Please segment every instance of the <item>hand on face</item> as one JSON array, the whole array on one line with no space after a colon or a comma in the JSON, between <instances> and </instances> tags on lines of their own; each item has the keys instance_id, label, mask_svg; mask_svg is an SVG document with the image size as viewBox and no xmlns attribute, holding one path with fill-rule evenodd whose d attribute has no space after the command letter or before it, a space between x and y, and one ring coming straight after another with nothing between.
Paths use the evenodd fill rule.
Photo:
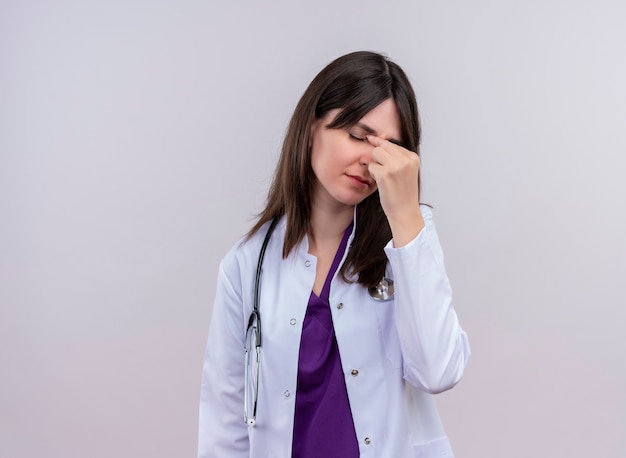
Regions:
<instances>
[{"instance_id":1,"label":"hand on face","mask_svg":"<svg viewBox=\"0 0 626 458\"><path fill-rule=\"evenodd\" d=\"M368 171L377 184L382 208L386 215L392 230L395 247L402 246L409 242L420 232L424 225L423 219L419 207L419 196L418 179L420 163L420 159L417 154L401 146L374 135L367 135L367 141L375 147L372 153L372 161L368 166Z\"/></svg>"}]
</instances>

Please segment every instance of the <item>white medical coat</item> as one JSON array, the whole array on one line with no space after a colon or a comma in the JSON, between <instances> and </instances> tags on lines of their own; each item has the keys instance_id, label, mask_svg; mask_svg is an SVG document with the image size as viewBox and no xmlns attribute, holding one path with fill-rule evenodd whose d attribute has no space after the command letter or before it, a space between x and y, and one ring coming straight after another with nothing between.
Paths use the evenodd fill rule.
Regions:
<instances>
[{"instance_id":1,"label":"white medical coat","mask_svg":"<svg viewBox=\"0 0 626 458\"><path fill-rule=\"evenodd\" d=\"M431 458L454 457L431 395L452 388L460 379L470 354L467 336L460 326L451 301L451 290L443 263L443 256L429 208L422 205L425 227L416 238L404 247L394 249L392 240L384 249L389 260L387 276L394 280L395 294L392 300L385 302L375 301L361 284L342 281L338 269L331 283L330 306L361 457L384 458ZM284 217L278 224L268 246L263 266L260 297L260 309L263 333L257 418L256 426L250 427L243 422L244 392L244 337L248 318L253 307L253 284L260 249L269 223L247 241L238 243L220 263L216 295L204 362L199 417L199 458L286 458L291 456L300 335L316 273L316 257L308 253L307 237L286 259L281 258L286 221ZM354 236L354 230L348 242L348 248Z\"/></svg>"}]
</instances>

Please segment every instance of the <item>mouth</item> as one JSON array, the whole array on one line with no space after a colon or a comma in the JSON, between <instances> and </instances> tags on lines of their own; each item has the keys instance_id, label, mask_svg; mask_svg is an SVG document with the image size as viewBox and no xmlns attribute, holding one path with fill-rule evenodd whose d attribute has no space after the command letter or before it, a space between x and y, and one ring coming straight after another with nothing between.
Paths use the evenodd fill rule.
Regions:
<instances>
[{"instance_id":1,"label":"mouth","mask_svg":"<svg viewBox=\"0 0 626 458\"><path fill-rule=\"evenodd\" d=\"M347 175L352 181L362 186L367 187L371 186L372 182L371 180L360 176L348 175Z\"/></svg>"}]
</instances>

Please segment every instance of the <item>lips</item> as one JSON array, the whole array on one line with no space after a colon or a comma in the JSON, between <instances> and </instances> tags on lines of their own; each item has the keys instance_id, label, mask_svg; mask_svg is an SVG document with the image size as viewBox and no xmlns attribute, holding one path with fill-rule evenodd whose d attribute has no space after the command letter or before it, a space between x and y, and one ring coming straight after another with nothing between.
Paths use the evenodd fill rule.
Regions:
<instances>
[{"instance_id":1,"label":"lips","mask_svg":"<svg viewBox=\"0 0 626 458\"><path fill-rule=\"evenodd\" d=\"M372 184L371 180L368 179L364 177L351 175L347 175L351 180L363 186L368 187Z\"/></svg>"}]
</instances>

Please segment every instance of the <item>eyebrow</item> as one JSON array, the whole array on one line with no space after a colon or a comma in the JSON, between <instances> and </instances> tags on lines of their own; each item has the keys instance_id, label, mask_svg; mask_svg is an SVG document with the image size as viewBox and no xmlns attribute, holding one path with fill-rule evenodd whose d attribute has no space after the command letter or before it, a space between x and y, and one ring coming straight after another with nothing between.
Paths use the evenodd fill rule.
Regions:
<instances>
[{"instance_id":1,"label":"eyebrow","mask_svg":"<svg viewBox=\"0 0 626 458\"><path fill-rule=\"evenodd\" d=\"M362 129L368 133L371 134L378 136L378 133L374 129L367 125L360 122L359 122L355 124L355 127L358 127ZM402 145L402 141L392 138L386 139L391 142L398 145Z\"/></svg>"}]
</instances>

